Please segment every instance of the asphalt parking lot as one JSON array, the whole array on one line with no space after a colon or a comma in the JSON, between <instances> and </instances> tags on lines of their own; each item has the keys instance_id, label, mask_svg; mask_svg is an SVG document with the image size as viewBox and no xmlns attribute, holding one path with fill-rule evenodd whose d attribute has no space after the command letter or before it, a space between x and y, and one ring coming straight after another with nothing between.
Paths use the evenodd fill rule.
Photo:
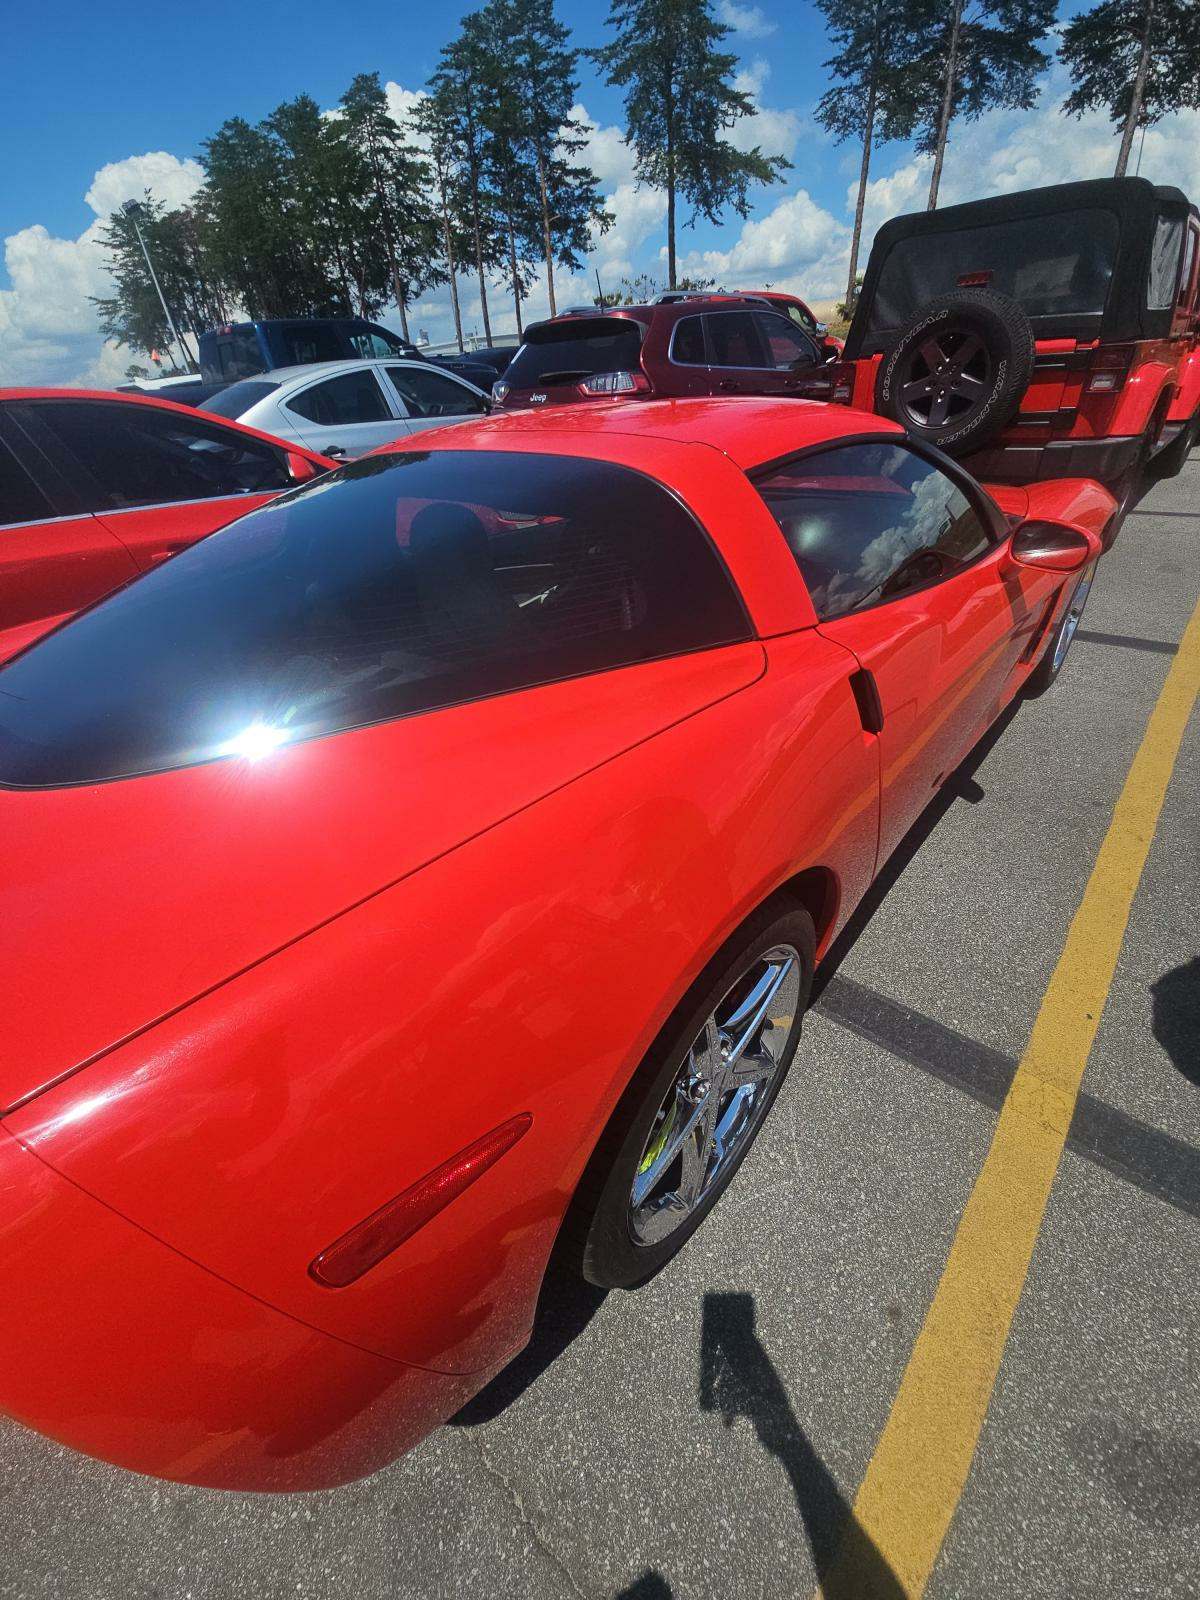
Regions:
<instances>
[{"instance_id":1,"label":"asphalt parking lot","mask_svg":"<svg viewBox=\"0 0 1200 1600\"><path fill-rule=\"evenodd\" d=\"M224 1495L136 1479L0 1422L0 1596L68 1600L207 1600L211 1597L635 1597L809 1596L823 1574L826 1600L912 1593L885 1540L871 1539L854 1508L887 1426L902 1412L935 1448L963 1422L914 1390L907 1374L967 1208L977 1201L989 1148L1076 914L1200 590L1200 452L1177 479L1149 491L1103 564L1061 681L1042 700L1024 703L973 755L916 828L826 967L798 1061L762 1139L720 1207L682 1256L640 1293L554 1292L529 1351L458 1419L390 1469L344 1490L307 1496ZM931 1512L919 1471L910 1473L913 1523L949 1521L924 1592L934 1598L1200 1595L1200 719L1193 709L1151 840L1054 1179L1015 1313L989 1308L1000 1368L983 1386L978 1445L963 1484ZM942 1324L941 1359L971 1365L974 1333ZM856 1544L853 1572L834 1554Z\"/></svg>"}]
</instances>

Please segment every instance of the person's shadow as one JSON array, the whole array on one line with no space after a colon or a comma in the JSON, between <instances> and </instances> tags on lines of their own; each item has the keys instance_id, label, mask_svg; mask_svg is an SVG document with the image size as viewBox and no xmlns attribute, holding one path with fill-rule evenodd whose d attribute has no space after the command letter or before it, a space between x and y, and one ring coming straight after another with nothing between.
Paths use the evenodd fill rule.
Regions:
<instances>
[{"instance_id":1,"label":"person's shadow","mask_svg":"<svg viewBox=\"0 0 1200 1600\"><path fill-rule=\"evenodd\" d=\"M1180 1072L1193 1083L1200 1086L1200 956L1165 973L1151 988L1153 1033Z\"/></svg>"},{"instance_id":2,"label":"person's shadow","mask_svg":"<svg viewBox=\"0 0 1200 1600\"><path fill-rule=\"evenodd\" d=\"M886 1560L856 1520L851 1509L796 1418L784 1386L755 1330L755 1298L748 1293L707 1293L702 1308L700 1409L719 1413L728 1427L740 1415L751 1420L761 1444L780 1461L789 1479L806 1530L824 1600L903 1600L904 1590Z\"/></svg>"}]
</instances>

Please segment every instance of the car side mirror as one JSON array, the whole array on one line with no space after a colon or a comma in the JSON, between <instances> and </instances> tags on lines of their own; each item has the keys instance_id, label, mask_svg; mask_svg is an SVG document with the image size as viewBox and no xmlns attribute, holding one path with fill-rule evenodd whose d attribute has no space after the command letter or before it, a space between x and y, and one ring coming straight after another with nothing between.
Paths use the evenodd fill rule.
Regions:
<instances>
[{"instance_id":1,"label":"car side mirror","mask_svg":"<svg viewBox=\"0 0 1200 1600\"><path fill-rule=\"evenodd\" d=\"M289 451L286 455L286 465L288 474L294 484L304 483L310 481L319 475L319 467L307 457L295 452Z\"/></svg>"},{"instance_id":2,"label":"car side mirror","mask_svg":"<svg viewBox=\"0 0 1200 1600\"><path fill-rule=\"evenodd\" d=\"M824 322L817 321L814 325L814 331L818 337L824 337L828 332L828 325Z\"/></svg>"},{"instance_id":3,"label":"car side mirror","mask_svg":"<svg viewBox=\"0 0 1200 1600\"><path fill-rule=\"evenodd\" d=\"M1071 523L1036 519L1022 522L1012 534L1010 552L1014 560L1025 566L1065 573L1079 570L1098 558L1103 548L1099 537L1092 531Z\"/></svg>"}]
</instances>

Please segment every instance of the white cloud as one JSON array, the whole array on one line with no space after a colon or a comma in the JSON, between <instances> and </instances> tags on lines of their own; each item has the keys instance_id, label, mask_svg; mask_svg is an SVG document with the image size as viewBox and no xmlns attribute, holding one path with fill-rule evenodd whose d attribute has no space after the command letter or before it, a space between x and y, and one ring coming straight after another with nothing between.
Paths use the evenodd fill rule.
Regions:
<instances>
[{"instance_id":1,"label":"white cloud","mask_svg":"<svg viewBox=\"0 0 1200 1600\"><path fill-rule=\"evenodd\" d=\"M689 274L711 277L723 286L745 288L769 285L818 296L833 293L844 286L849 232L845 224L814 201L807 191L802 189L778 201L766 215L746 222L731 249L694 251L686 256L682 269Z\"/></svg>"},{"instance_id":2,"label":"white cloud","mask_svg":"<svg viewBox=\"0 0 1200 1600\"><path fill-rule=\"evenodd\" d=\"M96 172L84 199L97 216L76 239L53 237L42 224L34 224L5 238L4 254L11 287L0 292L0 383L80 384L94 386L118 382L134 355L102 343L90 297L106 293L111 285L98 237L111 211L128 198L141 198L146 188L173 207L183 203L193 195L203 176L197 163L156 150L107 165Z\"/></svg>"},{"instance_id":3,"label":"white cloud","mask_svg":"<svg viewBox=\"0 0 1200 1600\"><path fill-rule=\"evenodd\" d=\"M718 19L728 27L748 38L764 38L777 31L777 24L766 17L759 5L740 5L731 0L720 0L717 9Z\"/></svg>"},{"instance_id":4,"label":"white cloud","mask_svg":"<svg viewBox=\"0 0 1200 1600\"><path fill-rule=\"evenodd\" d=\"M804 120L796 110L764 107L761 102L764 88L771 69L769 63L760 57L740 69L734 80L734 87L749 96L755 107L754 114L737 120L726 136L735 149L745 152L759 146L765 155L781 155L789 159L793 156L805 126Z\"/></svg>"}]
</instances>

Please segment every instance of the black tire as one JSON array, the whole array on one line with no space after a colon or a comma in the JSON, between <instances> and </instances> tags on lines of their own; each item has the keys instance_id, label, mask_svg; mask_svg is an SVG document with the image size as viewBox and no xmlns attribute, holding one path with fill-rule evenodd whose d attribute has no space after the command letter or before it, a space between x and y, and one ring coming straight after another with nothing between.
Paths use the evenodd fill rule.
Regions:
<instances>
[{"instance_id":1,"label":"black tire","mask_svg":"<svg viewBox=\"0 0 1200 1600\"><path fill-rule=\"evenodd\" d=\"M635 1287L650 1278L683 1247L724 1193L769 1113L798 1046L803 1014L811 988L815 942L813 923L806 911L777 900L759 909L717 953L670 1017L632 1079L601 1138L578 1187L560 1237L564 1259L572 1262L587 1280L601 1287ZM777 1056L779 1064L745 1130L693 1210L665 1238L653 1243L640 1242L634 1234L632 1190L655 1128L655 1120L705 1022L754 962L783 945L799 954L798 988L793 1020Z\"/></svg>"},{"instance_id":2,"label":"black tire","mask_svg":"<svg viewBox=\"0 0 1200 1600\"><path fill-rule=\"evenodd\" d=\"M963 289L934 298L904 328L887 351L876 376L875 411L897 421L915 438L923 439L956 457L981 447L1009 422L1027 388L1033 371L1034 335L1028 318L1019 303L989 291Z\"/></svg>"},{"instance_id":3,"label":"black tire","mask_svg":"<svg viewBox=\"0 0 1200 1600\"><path fill-rule=\"evenodd\" d=\"M1025 693L1028 698L1037 698L1046 692L1059 676L1085 606L1098 563L1092 563L1078 578L1073 587L1071 598L1049 636L1037 663L1026 680Z\"/></svg>"}]
</instances>

